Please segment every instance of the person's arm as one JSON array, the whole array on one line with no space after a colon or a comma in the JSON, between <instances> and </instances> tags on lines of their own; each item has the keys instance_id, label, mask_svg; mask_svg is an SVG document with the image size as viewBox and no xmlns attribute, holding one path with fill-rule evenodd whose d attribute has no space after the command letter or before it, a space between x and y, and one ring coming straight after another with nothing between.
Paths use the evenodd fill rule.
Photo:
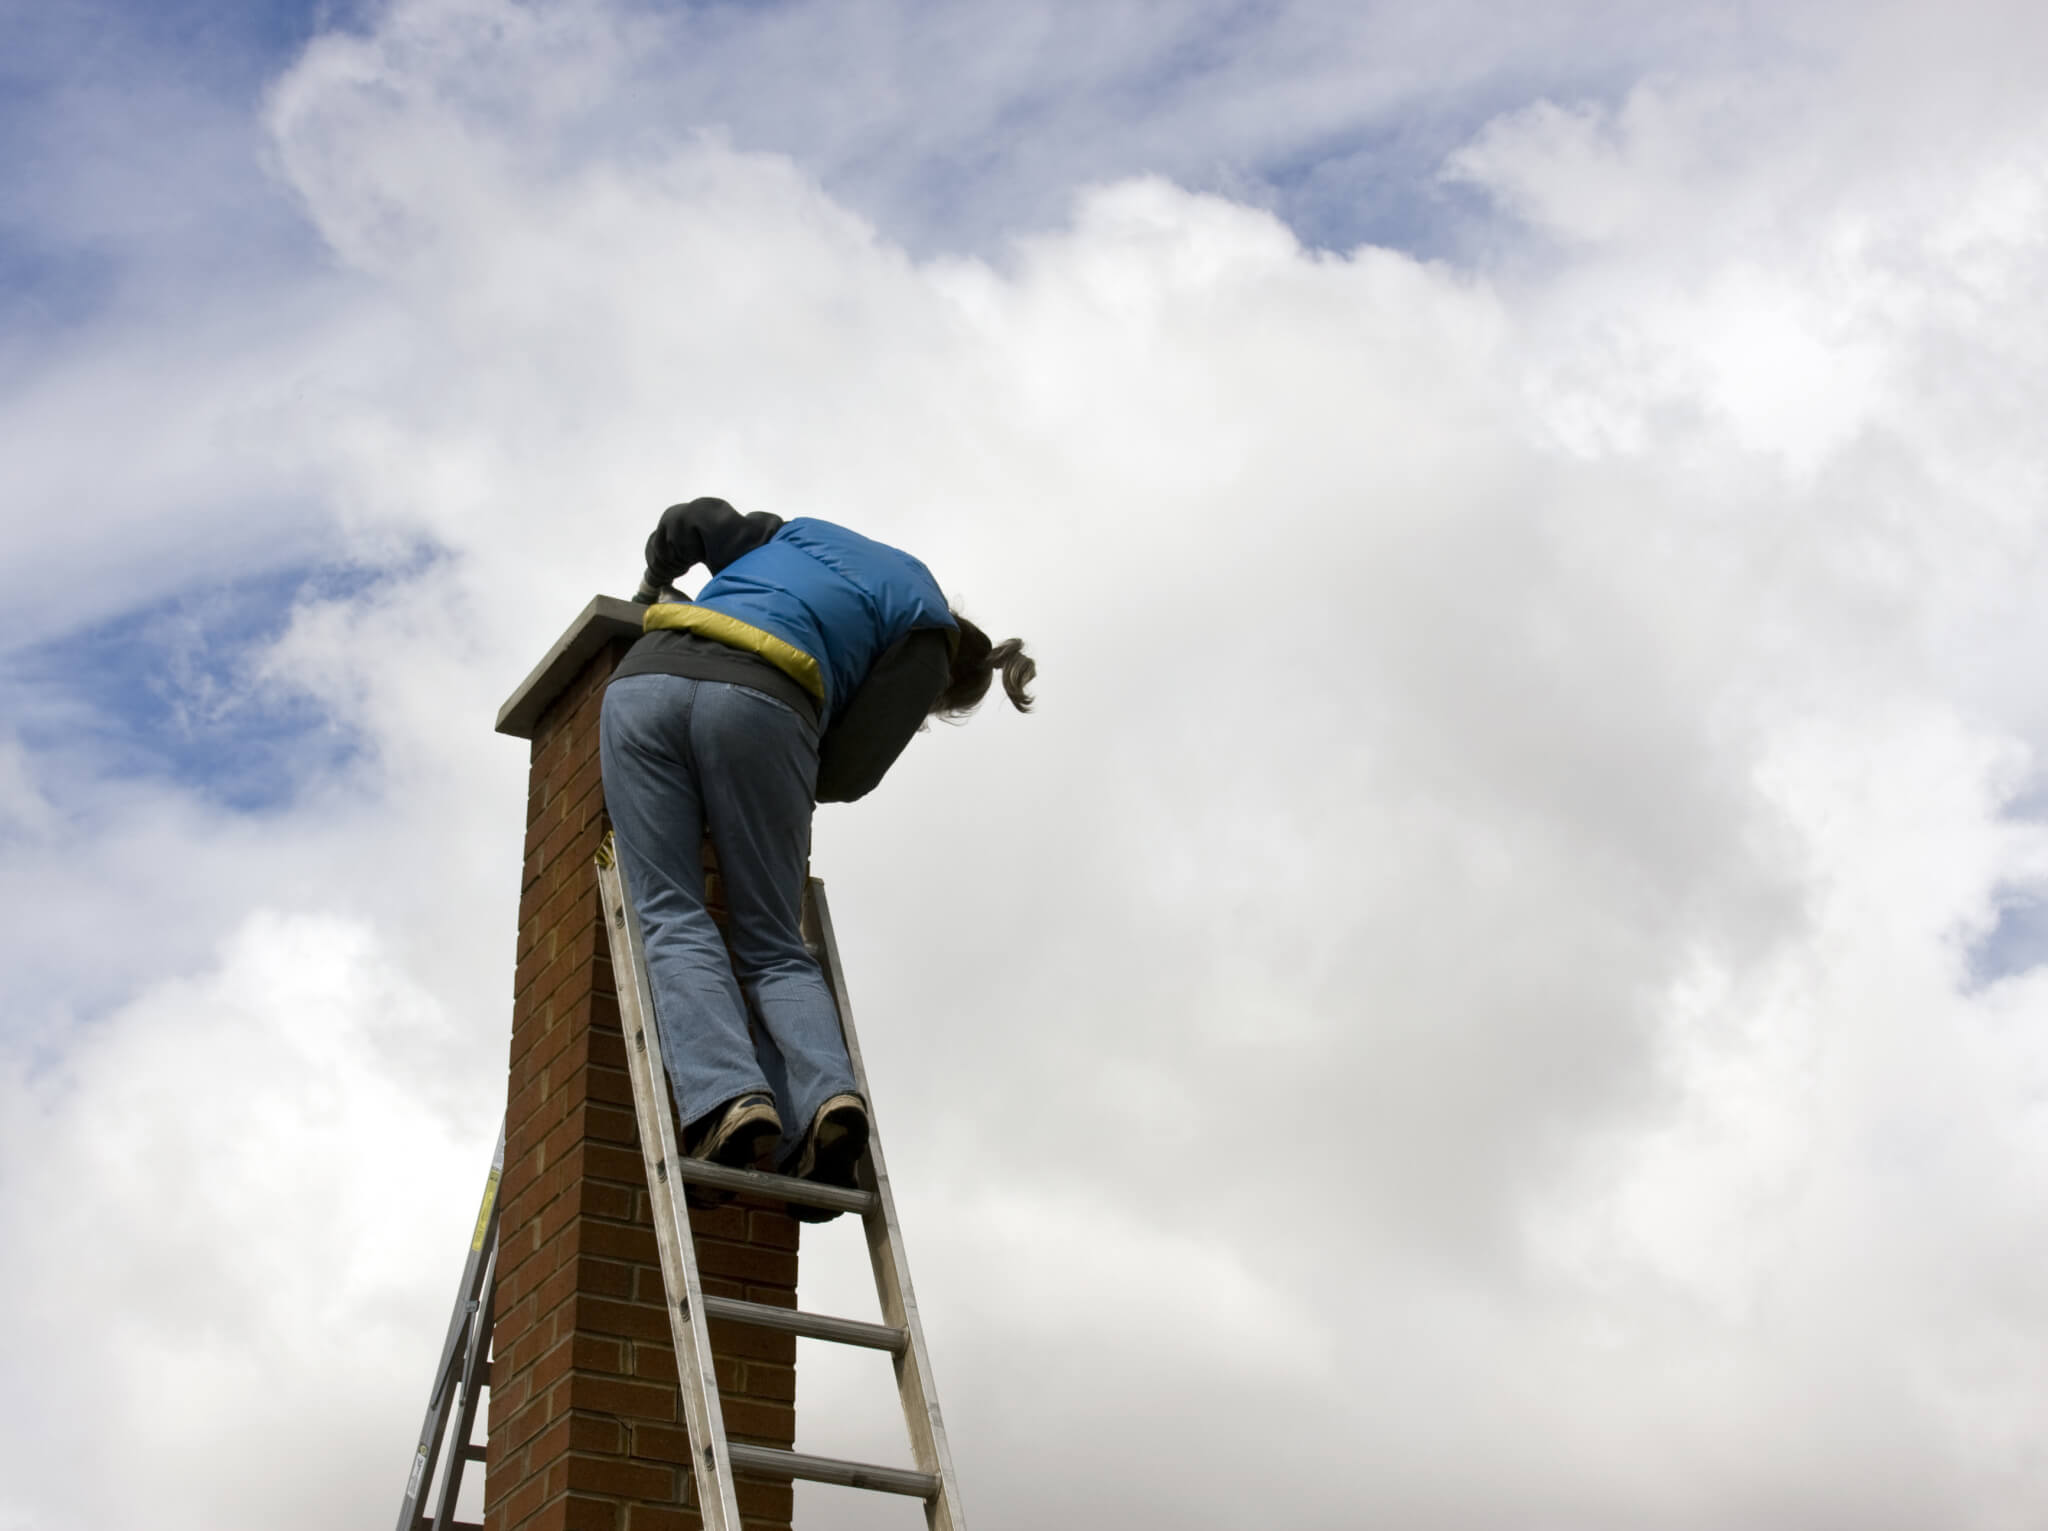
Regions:
<instances>
[{"instance_id":1,"label":"person's arm","mask_svg":"<svg viewBox=\"0 0 2048 1531\"><path fill-rule=\"evenodd\" d=\"M638 600L654 600L661 590L702 562L714 575L739 557L769 541L783 524L783 518L764 511L743 515L723 499L706 497L668 507L648 540L645 551L646 571Z\"/></svg>"},{"instance_id":2,"label":"person's arm","mask_svg":"<svg viewBox=\"0 0 2048 1531\"><path fill-rule=\"evenodd\" d=\"M873 790L925 720L950 676L950 650L945 629L918 629L899 640L879 658L821 741L816 799L820 802L854 801Z\"/></svg>"}]
</instances>

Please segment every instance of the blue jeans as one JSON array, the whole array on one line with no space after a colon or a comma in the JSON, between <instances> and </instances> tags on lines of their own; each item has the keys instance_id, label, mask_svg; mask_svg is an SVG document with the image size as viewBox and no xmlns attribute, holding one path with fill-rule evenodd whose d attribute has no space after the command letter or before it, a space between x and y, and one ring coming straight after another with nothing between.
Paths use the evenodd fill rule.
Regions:
<instances>
[{"instance_id":1,"label":"blue jeans","mask_svg":"<svg viewBox=\"0 0 2048 1531\"><path fill-rule=\"evenodd\" d=\"M800 910L809 849L817 765L818 728L780 700L736 684L649 673L614 681L604 696L600 734L603 785L627 890L641 923L663 1059L685 1127L737 1095L764 1089L773 1095L785 1129L778 1160L793 1155L820 1105L855 1086L831 990L800 937ZM729 913L730 951L705 907L701 847L707 828L717 855ZM749 1004L760 1025L749 1030Z\"/></svg>"}]
</instances>

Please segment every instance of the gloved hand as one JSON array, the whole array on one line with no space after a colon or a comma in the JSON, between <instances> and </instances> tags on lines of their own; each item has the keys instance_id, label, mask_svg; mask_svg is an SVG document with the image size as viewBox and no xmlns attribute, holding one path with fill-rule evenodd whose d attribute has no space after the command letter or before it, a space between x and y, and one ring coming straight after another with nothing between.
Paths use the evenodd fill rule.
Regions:
<instances>
[{"instance_id":1,"label":"gloved hand","mask_svg":"<svg viewBox=\"0 0 2048 1531\"><path fill-rule=\"evenodd\" d=\"M672 585L657 586L649 575L643 574L640 585L632 599L635 604L670 603L687 603L689 599Z\"/></svg>"}]
</instances>

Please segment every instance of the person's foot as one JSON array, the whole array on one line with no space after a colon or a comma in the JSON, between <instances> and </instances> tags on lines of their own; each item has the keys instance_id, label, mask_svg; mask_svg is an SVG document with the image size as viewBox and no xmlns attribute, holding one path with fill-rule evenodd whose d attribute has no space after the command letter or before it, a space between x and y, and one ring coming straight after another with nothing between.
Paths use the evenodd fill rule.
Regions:
<instances>
[{"instance_id":1,"label":"person's foot","mask_svg":"<svg viewBox=\"0 0 2048 1531\"><path fill-rule=\"evenodd\" d=\"M702 1117L685 1132L686 1155L730 1167L746 1169L762 1166L781 1138L782 1124L771 1097L764 1092L750 1092L727 1102L725 1106Z\"/></svg>"},{"instance_id":2,"label":"person's foot","mask_svg":"<svg viewBox=\"0 0 2048 1531\"><path fill-rule=\"evenodd\" d=\"M856 1189L858 1164L867 1147L871 1127L864 1104L858 1095L844 1092L827 1100L818 1110L790 1173L803 1180ZM790 1203L787 1210L799 1222L820 1223L840 1216L840 1210Z\"/></svg>"}]
</instances>

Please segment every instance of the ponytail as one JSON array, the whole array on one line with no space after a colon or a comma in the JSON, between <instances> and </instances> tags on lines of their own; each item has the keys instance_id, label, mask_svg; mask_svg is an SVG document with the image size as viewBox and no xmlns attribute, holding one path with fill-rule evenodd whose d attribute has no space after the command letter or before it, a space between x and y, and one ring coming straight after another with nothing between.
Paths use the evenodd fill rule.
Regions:
<instances>
[{"instance_id":1,"label":"ponytail","mask_svg":"<svg viewBox=\"0 0 2048 1531\"><path fill-rule=\"evenodd\" d=\"M1001 671L1004 694L1018 712L1029 712L1033 700L1028 690L1036 676L1036 662L1025 652L1022 639L1010 638L994 644L977 625L955 612L959 640L953 656L949 681L932 705L931 714L950 721L962 719L974 711L986 695L995 672Z\"/></svg>"}]
</instances>

